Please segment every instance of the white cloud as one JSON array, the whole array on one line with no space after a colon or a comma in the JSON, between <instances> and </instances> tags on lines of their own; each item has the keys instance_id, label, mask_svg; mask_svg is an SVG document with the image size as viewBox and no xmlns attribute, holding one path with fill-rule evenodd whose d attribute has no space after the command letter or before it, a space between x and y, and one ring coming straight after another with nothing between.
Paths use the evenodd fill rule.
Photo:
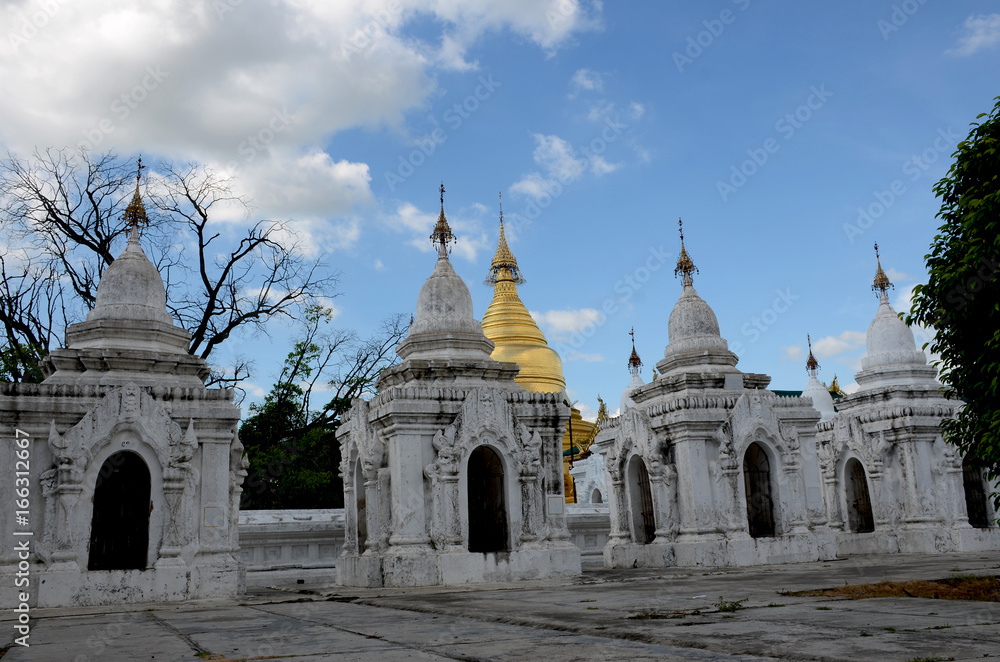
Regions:
<instances>
[{"instance_id":1,"label":"white cloud","mask_svg":"<svg viewBox=\"0 0 1000 662\"><path fill-rule=\"evenodd\" d=\"M900 272L895 269L890 267L891 268L884 270L888 278L895 283L902 282L910 280L910 278L907 274Z\"/></svg>"},{"instance_id":2,"label":"white cloud","mask_svg":"<svg viewBox=\"0 0 1000 662\"><path fill-rule=\"evenodd\" d=\"M866 338L866 332L847 330L836 336L828 336L815 340L812 345L814 354L818 359L823 358L830 357L856 350L865 346Z\"/></svg>"},{"instance_id":3,"label":"white cloud","mask_svg":"<svg viewBox=\"0 0 1000 662\"><path fill-rule=\"evenodd\" d=\"M399 205L395 214L385 219L390 228L410 236L406 243L424 252L432 252L434 248L429 239L440 212L424 212L411 203L407 202ZM462 209L456 214L445 214L457 241L452 245L452 254L474 262L480 250L490 247L490 241L477 219L468 218L466 210ZM475 211L483 205L473 205L472 210Z\"/></svg>"},{"instance_id":4,"label":"white cloud","mask_svg":"<svg viewBox=\"0 0 1000 662\"><path fill-rule=\"evenodd\" d=\"M573 351L562 357L563 360L567 362L581 360L587 362L604 362L605 358L601 354L587 353L577 351Z\"/></svg>"},{"instance_id":5,"label":"white cloud","mask_svg":"<svg viewBox=\"0 0 1000 662\"><path fill-rule=\"evenodd\" d=\"M380 259L376 259L374 263L374 268L378 271L383 271L385 270L385 266L382 260Z\"/></svg>"},{"instance_id":6,"label":"white cloud","mask_svg":"<svg viewBox=\"0 0 1000 662\"><path fill-rule=\"evenodd\" d=\"M575 97L580 91L594 91L599 92L603 90L603 77L598 73L586 68L583 68L576 71L572 77L570 82L572 91L569 98Z\"/></svg>"},{"instance_id":7,"label":"white cloud","mask_svg":"<svg viewBox=\"0 0 1000 662\"><path fill-rule=\"evenodd\" d=\"M360 228L349 221L334 233L322 230L333 219L341 221L373 201L368 163L352 162L322 148L336 133L353 128L400 128L407 113L423 107L438 90L437 71L475 68L466 51L485 33L508 30L550 54L583 31L599 28L600 3L580 0L517 0L489 4L476 0L407 0L401 4L377 0L280 0L276 2L148 3L93 0L86 3L57 2L43 25L31 22L36 3L0 2L0 79L17 94L0 95L0 146L22 156L38 147L89 144L95 150L204 163L219 172L239 172L238 192L252 194L255 218L296 218L309 238L330 242L321 249L350 245ZM417 39L407 28L416 22L438 26L438 33Z\"/></svg>"},{"instance_id":8,"label":"white cloud","mask_svg":"<svg viewBox=\"0 0 1000 662\"><path fill-rule=\"evenodd\" d=\"M645 107L643 104L636 102L631 102L629 108L630 115L633 120L637 120L641 118L645 113Z\"/></svg>"},{"instance_id":9,"label":"white cloud","mask_svg":"<svg viewBox=\"0 0 1000 662\"><path fill-rule=\"evenodd\" d=\"M569 142L555 135L533 134L536 144L533 156L535 163L541 167L544 172L537 171L529 172L511 186L513 192L538 198L557 190L559 186L574 182L589 171L598 177L619 169L622 164L609 164L601 155L580 156Z\"/></svg>"},{"instance_id":10,"label":"white cloud","mask_svg":"<svg viewBox=\"0 0 1000 662\"><path fill-rule=\"evenodd\" d=\"M1000 41L1000 13L988 14L990 15L968 16L963 25L963 34L959 37L957 46L944 52L949 55L960 57L970 56L980 51L995 47Z\"/></svg>"},{"instance_id":11,"label":"white cloud","mask_svg":"<svg viewBox=\"0 0 1000 662\"><path fill-rule=\"evenodd\" d=\"M553 310L541 312L535 311L530 311L531 315L546 333L550 333L556 337L564 337L580 331L586 328L600 323L604 317L601 312L593 308L585 308L573 310Z\"/></svg>"},{"instance_id":12,"label":"white cloud","mask_svg":"<svg viewBox=\"0 0 1000 662\"><path fill-rule=\"evenodd\" d=\"M804 349L800 346L795 345L791 346L785 346L781 348L783 352L782 356L782 360L801 361L804 357Z\"/></svg>"}]
</instances>

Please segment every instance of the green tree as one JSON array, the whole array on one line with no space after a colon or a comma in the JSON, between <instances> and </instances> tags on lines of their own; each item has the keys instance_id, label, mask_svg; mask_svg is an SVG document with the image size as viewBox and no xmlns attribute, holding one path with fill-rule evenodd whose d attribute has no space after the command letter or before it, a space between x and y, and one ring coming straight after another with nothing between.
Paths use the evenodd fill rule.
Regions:
<instances>
[{"instance_id":1,"label":"green tree","mask_svg":"<svg viewBox=\"0 0 1000 662\"><path fill-rule=\"evenodd\" d=\"M278 379L262 403L250 405L251 415L243 422L239 433L250 463L242 494L241 509L325 508L343 507L343 483L339 475L340 449L336 434L341 418L356 397L373 394L374 383L382 369L391 363L395 348L407 331L400 315L387 320L372 338L361 341L353 331L327 330L333 316L330 309L315 304L306 310L301 337L288 355ZM326 403L314 409L313 401L321 396Z\"/></svg>"},{"instance_id":2,"label":"green tree","mask_svg":"<svg viewBox=\"0 0 1000 662\"><path fill-rule=\"evenodd\" d=\"M997 276L1000 268L1000 96L992 111L978 116L967 139L960 142L954 155L955 161L946 176L933 188L942 205L937 217L943 221L925 259L929 274L929 283L915 287L913 303L907 322L933 326L937 332L929 348L940 355L941 378L952 394L966 401L956 419L943 421L942 427L946 438L979 465L990 480L1000 477L1000 283ZM1000 495L994 493L993 500L1000 505Z\"/></svg>"}]
</instances>

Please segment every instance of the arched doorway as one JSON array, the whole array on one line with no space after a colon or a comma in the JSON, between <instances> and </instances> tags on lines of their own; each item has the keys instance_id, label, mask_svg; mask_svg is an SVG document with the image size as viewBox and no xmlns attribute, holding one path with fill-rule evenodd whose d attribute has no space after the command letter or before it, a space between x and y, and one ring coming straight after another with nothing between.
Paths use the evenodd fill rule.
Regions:
<instances>
[{"instance_id":1,"label":"arched doorway","mask_svg":"<svg viewBox=\"0 0 1000 662\"><path fill-rule=\"evenodd\" d=\"M507 517L504 494L504 473L501 459L495 451L485 446L480 446L473 451L468 462L469 551L483 553L509 551Z\"/></svg>"},{"instance_id":2,"label":"arched doorway","mask_svg":"<svg viewBox=\"0 0 1000 662\"><path fill-rule=\"evenodd\" d=\"M630 505L633 521L632 533L634 541L641 544L649 544L654 540L656 527L648 472L642 458L635 456L630 460L628 474L628 482Z\"/></svg>"},{"instance_id":3,"label":"arched doorway","mask_svg":"<svg viewBox=\"0 0 1000 662\"><path fill-rule=\"evenodd\" d=\"M595 488L592 493L591 498L591 503L598 504L603 503L603 498L602 494L600 490Z\"/></svg>"},{"instance_id":4,"label":"arched doorway","mask_svg":"<svg viewBox=\"0 0 1000 662\"><path fill-rule=\"evenodd\" d=\"M126 451L120 451L110 456L103 464L98 475L93 498L93 509L88 566L88 570L125 570L146 568L149 540L149 526L151 483L149 470L140 455Z\"/></svg>"},{"instance_id":5,"label":"arched doorway","mask_svg":"<svg viewBox=\"0 0 1000 662\"><path fill-rule=\"evenodd\" d=\"M775 529L769 460L765 451L758 443L751 443L747 450L744 459L743 468L749 532L753 538L775 536Z\"/></svg>"},{"instance_id":6,"label":"arched doorway","mask_svg":"<svg viewBox=\"0 0 1000 662\"><path fill-rule=\"evenodd\" d=\"M354 490L356 506L356 516L357 542L358 554L362 554L366 548L368 532L367 529L367 515L366 508L367 496L362 468L362 464L359 459L355 464L355 471Z\"/></svg>"},{"instance_id":7,"label":"arched doorway","mask_svg":"<svg viewBox=\"0 0 1000 662\"><path fill-rule=\"evenodd\" d=\"M846 497L848 516L848 524L851 531L858 533L867 533L875 530L872 508L865 471L860 462L854 458L850 458L845 466Z\"/></svg>"},{"instance_id":8,"label":"arched doorway","mask_svg":"<svg viewBox=\"0 0 1000 662\"><path fill-rule=\"evenodd\" d=\"M963 461L963 481L969 524L977 528L989 528L990 522L986 491L981 469L967 456Z\"/></svg>"}]
</instances>

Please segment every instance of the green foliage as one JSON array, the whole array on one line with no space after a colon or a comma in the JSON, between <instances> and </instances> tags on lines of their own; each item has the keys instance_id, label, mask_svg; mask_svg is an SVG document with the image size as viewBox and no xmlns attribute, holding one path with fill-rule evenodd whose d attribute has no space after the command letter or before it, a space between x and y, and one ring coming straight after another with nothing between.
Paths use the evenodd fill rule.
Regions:
<instances>
[{"instance_id":1,"label":"green foliage","mask_svg":"<svg viewBox=\"0 0 1000 662\"><path fill-rule=\"evenodd\" d=\"M43 375L39 367L39 362L47 352L39 345L17 343L0 346L0 382L10 382L39 383L43 380Z\"/></svg>"},{"instance_id":2,"label":"green foliage","mask_svg":"<svg viewBox=\"0 0 1000 662\"><path fill-rule=\"evenodd\" d=\"M342 415L349 409L354 398L369 394L382 368L389 364L393 349L406 332L399 316L387 321L375 337L362 342L351 332L325 330L334 315L330 309L315 304L305 310L302 334L287 357L280 376L262 403L250 405L250 414L240 427L240 437L250 464L243 488L241 509L343 508L343 485L340 470L341 452L336 433ZM327 393L330 399L317 410L312 407L313 396L320 392Z\"/></svg>"},{"instance_id":3,"label":"green foliage","mask_svg":"<svg viewBox=\"0 0 1000 662\"><path fill-rule=\"evenodd\" d=\"M978 117L967 139L959 143L953 156L955 160L947 175L933 188L942 205L937 217L943 222L925 258L929 276L928 284L915 287L912 309L906 321L935 327L937 333L929 348L941 356L942 378L953 394L966 402L956 419L943 421L942 426L946 439L972 458L990 479L1000 478L1000 277L1000 152L997 148L1000 137L1000 96L993 110ZM1000 494L992 497L1000 506Z\"/></svg>"},{"instance_id":4,"label":"green foliage","mask_svg":"<svg viewBox=\"0 0 1000 662\"><path fill-rule=\"evenodd\" d=\"M719 601L719 602L713 604L719 612L734 612L746 608L744 604L750 599L748 598L732 601L726 601L721 595Z\"/></svg>"}]
</instances>

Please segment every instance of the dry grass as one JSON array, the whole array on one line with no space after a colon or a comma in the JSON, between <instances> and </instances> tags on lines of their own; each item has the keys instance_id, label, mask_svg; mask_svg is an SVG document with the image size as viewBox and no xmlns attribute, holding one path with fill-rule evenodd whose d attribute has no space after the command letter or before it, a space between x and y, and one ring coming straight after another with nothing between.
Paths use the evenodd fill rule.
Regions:
<instances>
[{"instance_id":1,"label":"dry grass","mask_svg":"<svg viewBox=\"0 0 1000 662\"><path fill-rule=\"evenodd\" d=\"M908 597L995 602L1000 602L1000 577L992 576L961 576L931 581L920 580L895 582L885 581L873 584L846 585L839 587L793 592L783 592L782 595L797 596L810 596L841 597L849 599L860 599L884 597Z\"/></svg>"}]
</instances>

